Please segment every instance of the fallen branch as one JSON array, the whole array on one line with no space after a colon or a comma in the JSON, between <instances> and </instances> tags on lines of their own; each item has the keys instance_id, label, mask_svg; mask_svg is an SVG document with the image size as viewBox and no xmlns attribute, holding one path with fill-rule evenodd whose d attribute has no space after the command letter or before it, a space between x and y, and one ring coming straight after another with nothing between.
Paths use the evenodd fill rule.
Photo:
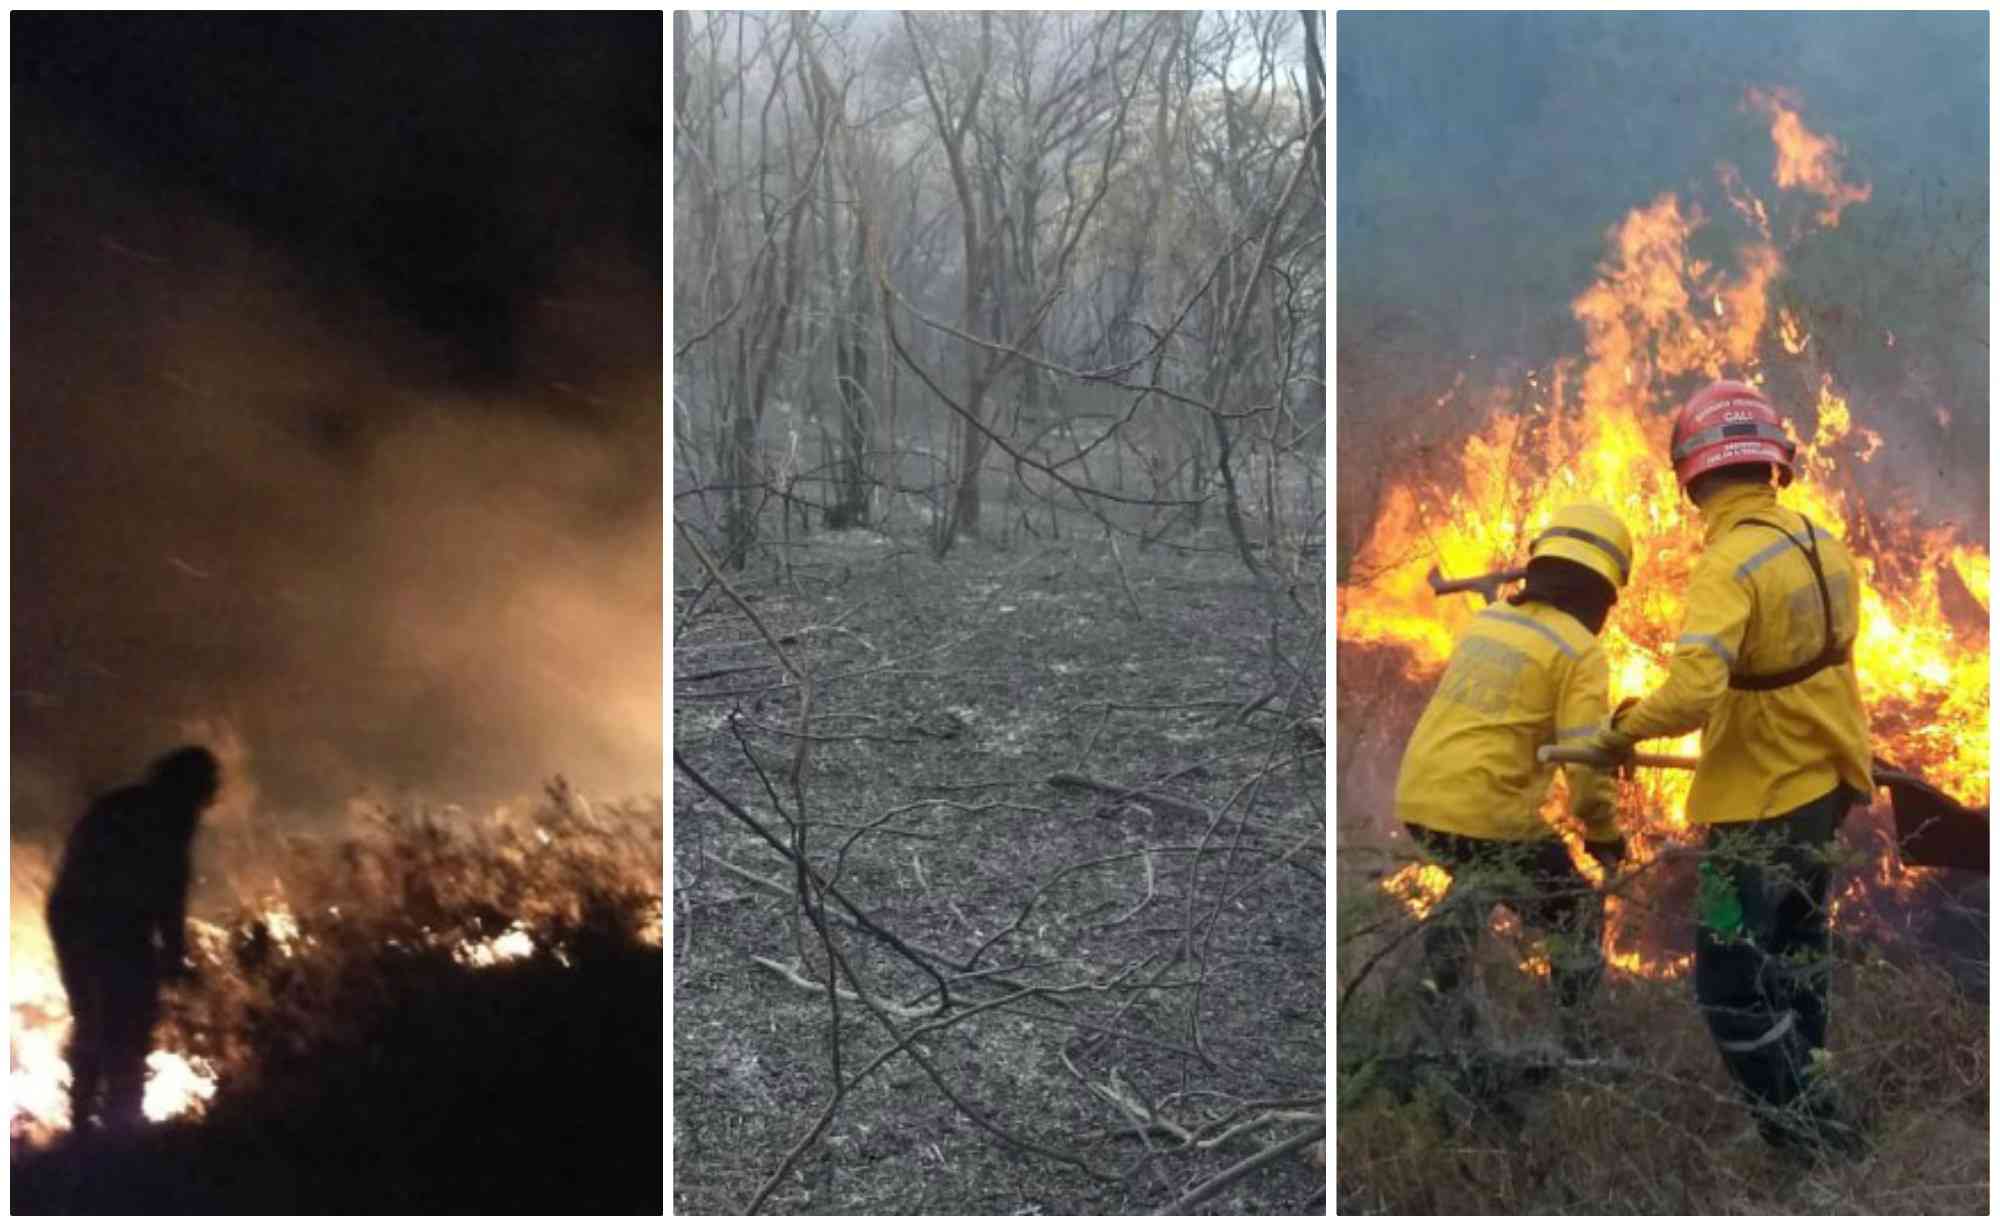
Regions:
<instances>
[{"instance_id":1,"label":"fallen branch","mask_svg":"<svg viewBox=\"0 0 2000 1226\"><path fill-rule=\"evenodd\" d=\"M1192 1143L1193 1135L1186 1128L1148 1106L1124 1085L1114 1070L1110 1084L1102 1085L1090 1081L1072 1064L1066 1051L1061 1051L1059 1056L1077 1081L1125 1115L1130 1125L1123 1132L1142 1136L1150 1132L1164 1132L1186 1145Z\"/></svg>"},{"instance_id":2,"label":"fallen branch","mask_svg":"<svg viewBox=\"0 0 2000 1226\"><path fill-rule=\"evenodd\" d=\"M1157 1216L1169 1216L1183 1213L1218 1194L1255 1171L1289 1154L1324 1139L1327 1126L1323 1118L1313 1126L1231 1167L1192 1190L1170 1205L1155 1212Z\"/></svg>"},{"instance_id":3,"label":"fallen branch","mask_svg":"<svg viewBox=\"0 0 2000 1226\"><path fill-rule=\"evenodd\" d=\"M1157 1118L1157 1114L1128 1091L1117 1093L1117 1084L1122 1082L1115 1069L1110 1073L1115 1086L1109 1088L1097 1086L1089 1082L1075 1067L1065 1050L1060 1055L1066 1069L1074 1079L1092 1093L1108 1101L1125 1117L1126 1128L1118 1134L1135 1137L1144 1148L1147 1161L1164 1188L1171 1189L1173 1185L1170 1174L1164 1169L1161 1152L1152 1144L1151 1135L1157 1131L1168 1131L1170 1135L1178 1135L1185 1146L1185 1133L1175 1124Z\"/></svg>"},{"instance_id":4,"label":"fallen branch","mask_svg":"<svg viewBox=\"0 0 2000 1226\"><path fill-rule=\"evenodd\" d=\"M1197 1148L1207 1149L1214 1148L1241 1134L1276 1123L1323 1120L1323 1113L1295 1111L1272 1111L1235 1125L1214 1137L1194 1142Z\"/></svg>"},{"instance_id":5,"label":"fallen branch","mask_svg":"<svg viewBox=\"0 0 2000 1226\"><path fill-rule=\"evenodd\" d=\"M1144 612L1133 590L1116 538L1107 527L1106 534L1126 598L1129 602L1136 620L1145 621Z\"/></svg>"},{"instance_id":6,"label":"fallen branch","mask_svg":"<svg viewBox=\"0 0 2000 1226\"><path fill-rule=\"evenodd\" d=\"M1152 901L1156 894L1153 862L1149 851L1142 848L1143 860L1146 873L1146 895L1128 911L1112 920L1091 926L1097 929L1102 929L1118 926L1132 919Z\"/></svg>"},{"instance_id":7,"label":"fallen branch","mask_svg":"<svg viewBox=\"0 0 2000 1226\"><path fill-rule=\"evenodd\" d=\"M1281 695L1281 689L1273 687L1261 696L1247 703L1235 712L1231 721L1239 725L1247 723L1250 716Z\"/></svg>"},{"instance_id":8,"label":"fallen branch","mask_svg":"<svg viewBox=\"0 0 2000 1226\"><path fill-rule=\"evenodd\" d=\"M787 900L792 898L793 892L791 887L758 875L722 859L712 853L704 851L702 855L704 859L759 891Z\"/></svg>"},{"instance_id":9,"label":"fallen branch","mask_svg":"<svg viewBox=\"0 0 2000 1226\"><path fill-rule=\"evenodd\" d=\"M1209 820L1210 814L1197 803L1141 789L1129 788L1093 779L1074 772L1062 771L1050 775L1046 782L1051 786L1079 788L1109 795L1120 801L1134 800L1197 820Z\"/></svg>"},{"instance_id":10,"label":"fallen branch","mask_svg":"<svg viewBox=\"0 0 2000 1226\"><path fill-rule=\"evenodd\" d=\"M753 831L767 844L790 862L802 881L801 887L794 892L803 897L806 885L833 899L847 912L856 929L894 949L915 967L934 981L941 995L937 1013L949 1013L951 1005L947 987L942 977L926 958L892 932L886 930L827 881L791 847L777 837L754 817L721 792L676 749L673 756L677 768L734 817ZM808 699L812 693L808 686L803 692ZM968 965L957 969L972 969Z\"/></svg>"},{"instance_id":11,"label":"fallen branch","mask_svg":"<svg viewBox=\"0 0 2000 1226\"><path fill-rule=\"evenodd\" d=\"M1307 1114L1298 1118L1323 1118L1325 1113L1325 1094L1320 1094L1261 1100L1253 1100L1240 1103L1228 1113L1203 1125L1195 1134L1197 1139L1207 1138L1210 1134L1227 1131L1240 1120L1256 1113L1295 1111L1299 1109L1311 1109Z\"/></svg>"},{"instance_id":12,"label":"fallen branch","mask_svg":"<svg viewBox=\"0 0 2000 1226\"><path fill-rule=\"evenodd\" d=\"M721 859L705 850L702 857L760 892L789 900L794 896L792 888ZM992 982L1016 991L1040 992L1043 987L1006 976L1001 971L991 970L950 976L955 980L977 978ZM911 950L929 959L965 970L964 964L953 955L912 942L905 942ZM828 922L854 932L866 934L867 929L841 916L828 915Z\"/></svg>"},{"instance_id":13,"label":"fallen branch","mask_svg":"<svg viewBox=\"0 0 2000 1226\"><path fill-rule=\"evenodd\" d=\"M804 976L796 969L762 956L752 955L751 960L779 975L794 986L815 994L825 994L827 985ZM876 1002L878 1007L891 1014L906 1019L932 1016L933 1011L928 1009L911 1009L886 1001ZM835 994L845 1000L862 1003L857 995L848 989L834 988Z\"/></svg>"},{"instance_id":14,"label":"fallen branch","mask_svg":"<svg viewBox=\"0 0 2000 1226\"><path fill-rule=\"evenodd\" d=\"M757 663L710 670L691 674L676 674L674 679L676 684L690 683L712 679L724 676L773 668L773 665L766 663Z\"/></svg>"}]
</instances>

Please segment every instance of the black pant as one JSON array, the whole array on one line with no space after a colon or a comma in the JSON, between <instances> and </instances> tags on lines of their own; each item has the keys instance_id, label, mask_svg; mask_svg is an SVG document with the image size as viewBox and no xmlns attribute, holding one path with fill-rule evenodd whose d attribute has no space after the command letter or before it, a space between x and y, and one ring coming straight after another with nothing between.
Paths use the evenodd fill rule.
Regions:
<instances>
[{"instance_id":1,"label":"black pant","mask_svg":"<svg viewBox=\"0 0 2000 1226\"><path fill-rule=\"evenodd\" d=\"M1796 1103L1808 1089L1812 1050L1825 1047L1831 967L1826 905L1831 876L1830 853L1835 834L1856 796L1844 786L1787 814L1752 822L1711 825L1700 871L1694 979L1697 1001L1730 1075L1755 1102L1778 1109Z\"/></svg>"},{"instance_id":2,"label":"black pant","mask_svg":"<svg viewBox=\"0 0 2000 1226\"><path fill-rule=\"evenodd\" d=\"M59 967L73 1019L66 1054L71 1074L71 1127L79 1133L87 1129L94 1115L106 1128L125 1129L140 1125L150 1035L159 1013L159 989L150 949L114 950L58 944Z\"/></svg>"},{"instance_id":3,"label":"black pant","mask_svg":"<svg viewBox=\"0 0 2000 1226\"><path fill-rule=\"evenodd\" d=\"M1564 844L1555 838L1527 841L1482 839L1405 824L1418 845L1452 874L1452 884L1431 914L1424 941L1424 969L1440 997L1454 994L1493 906L1505 903L1528 925L1555 933L1550 952L1551 972L1559 1003L1566 1008L1579 1004L1596 990L1605 969L1602 951L1603 899L1574 865ZM1591 854L1610 868L1619 859L1615 844L1589 844Z\"/></svg>"}]
</instances>

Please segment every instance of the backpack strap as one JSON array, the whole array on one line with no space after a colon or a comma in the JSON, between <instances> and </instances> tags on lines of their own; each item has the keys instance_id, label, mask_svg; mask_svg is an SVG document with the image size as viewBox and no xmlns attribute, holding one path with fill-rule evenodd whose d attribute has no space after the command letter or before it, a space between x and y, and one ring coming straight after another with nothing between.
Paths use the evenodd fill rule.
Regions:
<instances>
[{"instance_id":1,"label":"backpack strap","mask_svg":"<svg viewBox=\"0 0 2000 1226\"><path fill-rule=\"evenodd\" d=\"M1806 540L1802 542L1779 524L1762 519L1747 518L1740 523L1764 527L1780 533L1804 554L1813 573L1823 612L1823 637L1821 651L1807 662L1789 669L1767 674L1731 673L1728 684L1730 689L1758 692L1782 689L1803 682L1827 668L1847 663L1851 657L1852 641L1838 645L1834 643L1830 594L1817 546L1816 530L1810 520L1800 516L1806 527Z\"/></svg>"}]
</instances>

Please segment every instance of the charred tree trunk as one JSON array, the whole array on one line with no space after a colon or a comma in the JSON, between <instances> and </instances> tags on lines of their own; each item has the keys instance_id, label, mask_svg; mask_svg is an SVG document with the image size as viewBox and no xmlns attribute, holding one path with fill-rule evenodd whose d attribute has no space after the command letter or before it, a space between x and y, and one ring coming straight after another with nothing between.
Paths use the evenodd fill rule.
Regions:
<instances>
[{"instance_id":1,"label":"charred tree trunk","mask_svg":"<svg viewBox=\"0 0 2000 1226\"><path fill-rule=\"evenodd\" d=\"M981 232L980 211L967 162L965 142L977 119L979 104L992 60L991 13L980 13L979 62L958 114L954 116L932 76L913 16L906 11L902 17L911 39L920 80L939 129L959 210L963 269L960 327L969 335L977 334L979 301L986 282L987 245ZM990 369L979 349L965 346L966 396L960 411L965 420L960 450L960 470L951 509L942 522L933 544L936 556L947 554L959 531L976 531L980 509L979 471L985 456L987 439L981 428Z\"/></svg>"},{"instance_id":2,"label":"charred tree trunk","mask_svg":"<svg viewBox=\"0 0 2000 1226\"><path fill-rule=\"evenodd\" d=\"M863 525L868 519L869 491L866 446L871 432L866 387L869 355L860 335L859 314L867 307L868 291L866 274L867 230L865 221L856 226L850 287L835 323L834 352L841 418L839 453L836 460L836 497L826 516L827 526L835 529Z\"/></svg>"},{"instance_id":3,"label":"charred tree trunk","mask_svg":"<svg viewBox=\"0 0 2000 1226\"><path fill-rule=\"evenodd\" d=\"M755 457L757 420L749 400L743 393L748 386L748 338L739 331L732 391L728 398L730 409L730 427L725 436L723 469L730 484L726 499L724 566L740 570L755 540L756 507L753 497L757 476Z\"/></svg>"}]
</instances>

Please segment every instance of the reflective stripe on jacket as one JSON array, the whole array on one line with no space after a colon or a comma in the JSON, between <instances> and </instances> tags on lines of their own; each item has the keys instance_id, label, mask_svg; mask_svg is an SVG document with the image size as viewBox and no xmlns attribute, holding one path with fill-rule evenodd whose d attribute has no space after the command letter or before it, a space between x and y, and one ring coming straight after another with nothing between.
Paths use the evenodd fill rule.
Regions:
<instances>
[{"instance_id":1,"label":"reflective stripe on jacket","mask_svg":"<svg viewBox=\"0 0 2000 1226\"><path fill-rule=\"evenodd\" d=\"M1464 633L1404 752L1396 790L1396 817L1403 822L1470 837L1520 841L1550 837L1552 831L1539 815L1556 769L1536 762L1539 746L1589 736L1608 713L1609 668L1598 640L1571 615L1536 600L1517 605L1495 604L1478 615ZM1607 773L1570 767L1571 807L1592 840L1616 838L1614 782Z\"/></svg>"},{"instance_id":2,"label":"reflective stripe on jacket","mask_svg":"<svg viewBox=\"0 0 2000 1226\"><path fill-rule=\"evenodd\" d=\"M1756 820L1786 813L1828 794L1842 781L1866 794L1871 788L1869 733L1852 656L1792 685L1761 691L1729 688L1730 675L1772 675L1814 659L1825 641L1819 586L1805 553L1778 531L1742 521L1752 517L1778 524L1802 542L1807 539L1805 518L1779 506L1769 486L1726 486L1704 506L1705 548L1691 575L1683 631L1674 644L1667 677L1660 687L1617 720L1619 730L1641 740L1702 730L1702 747L1687 806L1689 820L1709 824ZM1833 615L1833 642L1853 643L1858 630L1858 571L1845 545L1813 525Z\"/></svg>"}]
</instances>

